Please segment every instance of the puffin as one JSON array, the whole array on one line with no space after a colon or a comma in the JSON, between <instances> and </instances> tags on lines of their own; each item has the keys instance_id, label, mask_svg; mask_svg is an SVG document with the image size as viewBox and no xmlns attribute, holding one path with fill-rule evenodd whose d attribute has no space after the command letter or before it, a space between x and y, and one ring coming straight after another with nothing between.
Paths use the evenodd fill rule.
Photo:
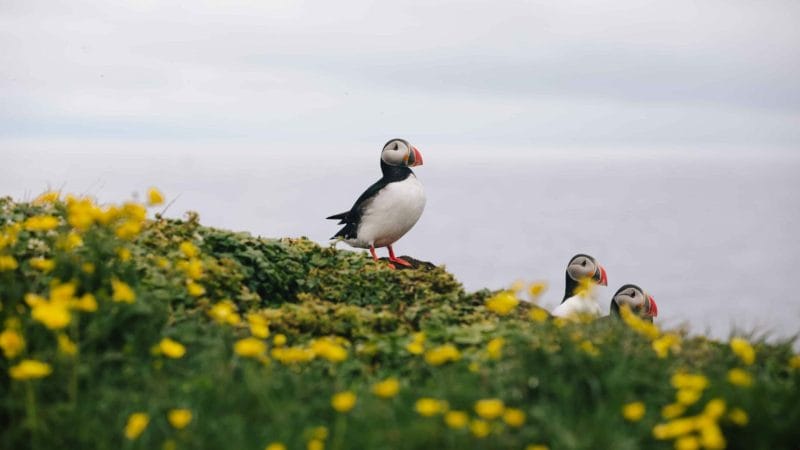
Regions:
<instances>
[{"instance_id":1,"label":"puffin","mask_svg":"<svg viewBox=\"0 0 800 450\"><path fill-rule=\"evenodd\" d=\"M382 148L380 162L382 177L363 192L348 211L327 217L330 220L337 220L344 225L331 239L341 239L352 247L369 249L373 259L377 261L376 248L387 247L389 255L389 266L395 269L395 265L412 266L409 262L395 256L392 245L402 237L417 223L423 212L426 202L425 190L410 167L422 166L423 159L419 150L404 139L396 138L388 141Z\"/></svg>"},{"instance_id":2,"label":"puffin","mask_svg":"<svg viewBox=\"0 0 800 450\"><path fill-rule=\"evenodd\" d=\"M612 298L610 306L610 317L620 319L620 308L624 305L628 305L631 311L638 315L641 318L652 323L654 318L658 313L658 307L653 297L644 290L638 286L633 284L626 284L619 288Z\"/></svg>"},{"instance_id":3,"label":"puffin","mask_svg":"<svg viewBox=\"0 0 800 450\"><path fill-rule=\"evenodd\" d=\"M570 318L577 316L599 317L602 313L599 305L592 293L590 287L595 284L607 286L607 276L605 268L593 257L585 254L577 254L571 258L567 266L566 273L565 292L561 304L552 311L552 316Z\"/></svg>"}]
</instances>

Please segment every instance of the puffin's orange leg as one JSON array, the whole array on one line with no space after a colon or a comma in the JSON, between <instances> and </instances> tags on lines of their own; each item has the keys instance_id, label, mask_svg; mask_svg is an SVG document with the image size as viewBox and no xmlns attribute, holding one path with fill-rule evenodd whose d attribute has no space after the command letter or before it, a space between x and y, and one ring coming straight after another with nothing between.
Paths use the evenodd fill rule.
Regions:
<instances>
[{"instance_id":1,"label":"puffin's orange leg","mask_svg":"<svg viewBox=\"0 0 800 450\"><path fill-rule=\"evenodd\" d=\"M395 256L393 249L391 245L388 246L389 256L389 260L391 261L407 267L411 267L412 265L411 263Z\"/></svg>"},{"instance_id":2,"label":"puffin's orange leg","mask_svg":"<svg viewBox=\"0 0 800 450\"><path fill-rule=\"evenodd\" d=\"M372 256L374 261L378 261L378 259L374 246L370 246L369 250ZM391 263L388 264L391 269L395 269L396 267Z\"/></svg>"}]
</instances>

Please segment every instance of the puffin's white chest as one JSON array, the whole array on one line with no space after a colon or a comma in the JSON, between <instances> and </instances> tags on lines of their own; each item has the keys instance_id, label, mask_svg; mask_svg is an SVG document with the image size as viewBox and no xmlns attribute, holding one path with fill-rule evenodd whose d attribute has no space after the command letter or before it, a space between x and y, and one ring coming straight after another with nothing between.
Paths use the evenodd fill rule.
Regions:
<instances>
[{"instance_id":1,"label":"puffin's white chest","mask_svg":"<svg viewBox=\"0 0 800 450\"><path fill-rule=\"evenodd\" d=\"M551 314L555 317L572 318L576 318L584 316L593 317L598 317L603 314L597 301L591 295L576 295L569 298L553 310Z\"/></svg>"},{"instance_id":2,"label":"puffin's white chest","mask_svg":"<svg viewBox=\"0 0 800 450\"><path fill-rule=\"evenodd\" d=\"M372 245L379 247L390 245L399 239L415 225L424 210L426 199L423 186L413 174L402 181L390 183L380 191L364 208L357 232L357 238L353 244L360 247L368 247Z\"/></svg>"}]
</instances>

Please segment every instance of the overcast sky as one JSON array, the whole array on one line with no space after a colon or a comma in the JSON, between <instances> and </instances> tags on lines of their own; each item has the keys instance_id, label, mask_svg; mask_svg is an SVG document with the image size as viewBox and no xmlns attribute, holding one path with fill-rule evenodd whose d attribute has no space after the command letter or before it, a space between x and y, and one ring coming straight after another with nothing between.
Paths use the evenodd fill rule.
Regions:
<instances>
[{"instance_id":1,"label":"overcast sky","mask_svg":"<svg viewBox=\"0 0 800 450\"><path fill-rule=\"evenodd\" d=\"M134 1L86 0L82 1L2 0L0 4L0 151L9 151L19 139L87 141L101 139L195 140L228 139L258 143L384 142L389 136L408 136L417 143L576 146L718 145L794 149L800 146L800 3L795 0L747 0L431 1L139 0Z\"/></svg>"}]
</instances>

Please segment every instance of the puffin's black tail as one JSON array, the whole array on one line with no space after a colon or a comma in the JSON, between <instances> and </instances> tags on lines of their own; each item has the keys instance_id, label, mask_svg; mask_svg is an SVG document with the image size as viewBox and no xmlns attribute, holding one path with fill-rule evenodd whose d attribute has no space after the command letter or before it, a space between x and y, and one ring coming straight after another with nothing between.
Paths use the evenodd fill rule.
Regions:
<instances>
[{"instance_id":1,"label":"puffin's black tail","mask_svg":"<svg viewBox=\"0 0 800 450\"><path fill-rule=\"evenodd\" d=\"M330 216L325 219L328 220L340 220L339 224L343 224L347 222L348 214L349 216L350 211L346 211L346 212L341 213Z\"/></svg>"},{"instance_id":2,"label":"puffin's black tail","mask_svg":"<svg viewBox=\"0 0 800 450\"><path fill-rule=\"evenodd\" d=\"M340 237L346 239L355 239L357 232L357 226L352 223L347 223L344 227L337 232L331 239L335 239Z\"/></svg>"}]
</instances>

